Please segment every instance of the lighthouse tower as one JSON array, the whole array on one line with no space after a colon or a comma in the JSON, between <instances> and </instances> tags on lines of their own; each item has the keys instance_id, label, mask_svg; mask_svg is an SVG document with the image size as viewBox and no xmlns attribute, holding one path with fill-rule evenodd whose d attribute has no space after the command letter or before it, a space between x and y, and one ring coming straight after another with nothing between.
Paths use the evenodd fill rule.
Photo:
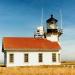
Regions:
<instances>
[{"instance_id":1,"label":"lighthouse tower","mask_svg":"<svg viewBox=\"0 0 75 75\"><path fill-rule=\"evenodd\" d=\"M58 29L58 25L57 24L58 20L53 17L53 15L51 15L51 17L47 20L46 21L47 25L47 29L45 34L48 41L49 40L55 42L59 42L59 38L62 33L62 30L60 29Z\"/></svg>"}]
</instances>

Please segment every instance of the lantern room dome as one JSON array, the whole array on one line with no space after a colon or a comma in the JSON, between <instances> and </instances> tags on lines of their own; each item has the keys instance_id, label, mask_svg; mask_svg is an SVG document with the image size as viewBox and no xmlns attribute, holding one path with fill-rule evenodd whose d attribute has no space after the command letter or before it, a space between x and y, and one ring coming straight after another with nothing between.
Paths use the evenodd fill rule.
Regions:
<instances>
[{"instance_id":1,"label":"lantern room dome","mask_svg":"<svg viewBox=\"0 0 75 75\"><path fill-rule=\"evenodd\" d=\"M53 19L53 15L51 15L51 18L50 18L46 21L47 23L54 22L56 23L58 20L54 18Z\"/></svg>"}]
</instances>

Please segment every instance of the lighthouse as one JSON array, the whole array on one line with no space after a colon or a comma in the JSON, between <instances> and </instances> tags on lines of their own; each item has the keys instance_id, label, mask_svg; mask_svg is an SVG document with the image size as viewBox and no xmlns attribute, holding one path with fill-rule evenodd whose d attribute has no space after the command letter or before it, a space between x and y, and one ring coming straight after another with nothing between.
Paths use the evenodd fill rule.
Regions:
<instances>
[{"instance_id":1,"label":"lighthouse","mask_svg":"<svg viewBox=\"0 0 75 75\"><path fill-rule=\"evenodd\" d=\"M35 38L41 38L46 39L53 42L58 42L58 44L60 40L59 39L59 38L62 34L63 32L61 28L59 28L58 24L58 20L57 19L53 17L53 16L52 14L50 18L46 20L46 28L43 26L41 26L37 27L36 31L34 35Z\"/></svg>"},{"instance_id":2,"label":"lighthouse","mask_svg":"<svg viewBox=\"0 0 75 75\"><path fill-rule=\"evenodd\" d=\"M47 40L49 40L53 42L59 42L59 37L60 37L62 33L62 29L59 29L57 24L58 22L58 20L53 17L53 16L52 14L50 18L46 20L46 24L47 26L45 34Z\"/></svg>"}]
</instances>

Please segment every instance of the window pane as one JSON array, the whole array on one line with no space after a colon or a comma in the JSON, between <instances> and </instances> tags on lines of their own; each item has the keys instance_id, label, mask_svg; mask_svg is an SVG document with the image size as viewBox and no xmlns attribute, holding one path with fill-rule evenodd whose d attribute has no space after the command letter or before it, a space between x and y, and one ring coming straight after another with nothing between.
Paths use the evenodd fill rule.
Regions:
<instances>
[{"instance_id":1,"label":"window pane","mask_svg":"<svg viewBox=\"0 0 75 75\"><path fill-rule=\"evenodd\" d=\"M42 62L43 61L42 56L41 52L40 54L39 52L39 62Z\"/></svg>"},{"instance_id":2,"label":"window pane","mask_svg":"<svg viewBox=\"0 0 75 75\"><path fill-rule=\"evenodd\" d=\"M52 53L52 61L55 62L56 62L56 53Z\"/></svg>"},{"instance_id":3,"label":"window pane","mask_svg":"<svg viewBox=\"0 0 75 75\"><path fill-rule=\"evenodd\" d=\"M24 54L24 62L28 62L28 54Z\"/></svg>"},{"instance_id":4,"label":"window pane","mask_svg":"<svg viewBox=\"0 0 75 75\"><path fill-rule=\"evenodd\" d=\"M58 59L60 63L60 54L58 54Z\"/></svg>"},{"instance_id":5,"label":"window pane","mask_svg":"<svg viewBox=\"0 0 75 75\"><path fill-rule=\"evenodd\" d=\"M9 57L10 64L11 63L15 62L14 61L14 54L10 54Z\"/></svg>"}]
</instances>

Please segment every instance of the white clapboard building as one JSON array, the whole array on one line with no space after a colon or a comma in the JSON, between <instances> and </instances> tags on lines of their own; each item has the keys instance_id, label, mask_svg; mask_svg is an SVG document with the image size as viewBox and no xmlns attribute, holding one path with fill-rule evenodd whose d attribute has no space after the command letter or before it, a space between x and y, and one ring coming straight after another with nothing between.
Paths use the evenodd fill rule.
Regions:
<instances>
[{"instance_id":1,"label":"white clapboard building","mask_svg":"<svg viewBox=\"0 0 75 75\"><path fill-rule=\"evenodd\" d=\"M19 66L33 66L48 65L59 65L61 64L60 55L61 48L59 40L59 38L62 33L58 28L57 23L57 21L54 17L53 19L53 15L51 15L51 19L50 17L46 22L47 24L46 29L43 27L38 27L34 35L34 37L4 37L2 43L2 52L4 52L4 63L6 67Z\"/></svg>"}]
</instances>

